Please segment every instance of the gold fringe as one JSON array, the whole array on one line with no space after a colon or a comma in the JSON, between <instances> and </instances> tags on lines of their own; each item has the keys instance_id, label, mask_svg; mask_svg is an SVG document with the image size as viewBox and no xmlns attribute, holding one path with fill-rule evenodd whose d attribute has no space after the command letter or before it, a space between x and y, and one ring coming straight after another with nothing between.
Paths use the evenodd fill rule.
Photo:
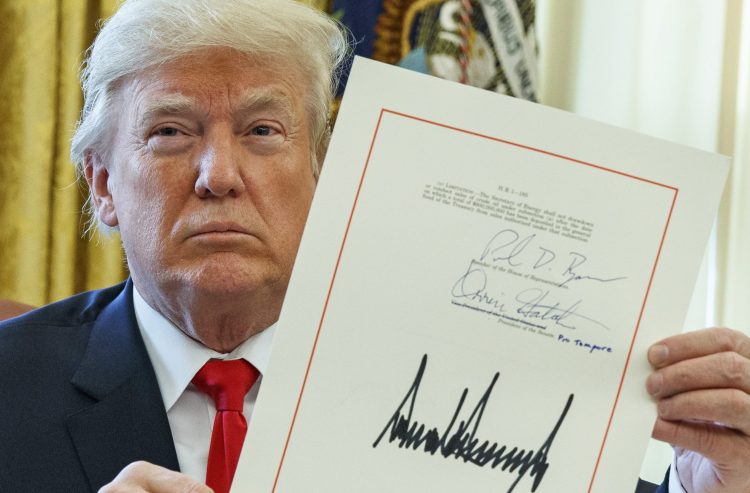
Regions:
<instances>
[{"instance_id":1,"label":"gold fringe","mask_svg":"<svg viewBox=\"0 0 750 493\"><path fill-rule=\"evenodd\" d=\"M404 16L407 11L416 0L383 0L383 11L378 18L375 28L376 38L373 44L373 59L387 63L396 64L402 57L401 41L404 22Z\"/></svg>"}]
</instances>

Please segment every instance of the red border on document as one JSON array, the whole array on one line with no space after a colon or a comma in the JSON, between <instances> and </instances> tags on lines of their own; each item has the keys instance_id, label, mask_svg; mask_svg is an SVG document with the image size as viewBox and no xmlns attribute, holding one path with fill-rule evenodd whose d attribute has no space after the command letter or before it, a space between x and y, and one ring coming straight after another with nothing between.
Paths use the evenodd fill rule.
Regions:
<instances>
[{"instance_id":1,"label":"red border on document","mask_svg":"<svg viewBox=\"0 0 750 493\"><path fill-rule=\"evenodd\" d=\"M671 190L674 194L672 202L642 304L638 319L633 334L616 395L603 438L588 490L590 492L595 479L620 396L623 384L629 365L635 340L641 323L657 266L659 261L676 202L679 190L675 187L592 163L576 159L560 154L475 132L396 111L382 108L380 112L376 126L354 200L331 279L310 355L290 426L272 488L272 493L276 490L286 454L292 435L310 371L327 310L330 297L355 211L357 206L366 173L370 163L370 159L383 117L386 113L470 135L558 158L574 163L612 173Z\"/></svg>"}]
</instances>

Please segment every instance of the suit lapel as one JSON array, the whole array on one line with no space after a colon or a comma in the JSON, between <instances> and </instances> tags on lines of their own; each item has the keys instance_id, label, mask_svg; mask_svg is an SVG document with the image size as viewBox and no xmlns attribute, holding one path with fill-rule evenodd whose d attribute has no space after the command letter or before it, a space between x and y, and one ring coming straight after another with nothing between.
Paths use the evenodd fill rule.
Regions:
<instances>
[{"instance_id":1,"label":"suit lapel","mask_svg":"<svg viewBox=\"0 0 750 493\"><path fill-rule=\"evenodd\" d=\"M83 468L94 491L110 481L129 463L140 460L148 461L175 470L179 467L168 421L154 372L138 329L132 302L132 282L128 281L124 289L115 300L104 308L94 323L86 352L71 383L98 402L69 417L66 423Z\"/></svg>"}]
</instances>

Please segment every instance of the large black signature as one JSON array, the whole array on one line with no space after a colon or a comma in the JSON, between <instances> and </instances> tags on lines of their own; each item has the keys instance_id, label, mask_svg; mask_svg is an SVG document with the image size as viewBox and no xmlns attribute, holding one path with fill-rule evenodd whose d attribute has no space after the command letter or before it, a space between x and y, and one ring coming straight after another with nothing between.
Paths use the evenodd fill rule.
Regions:
<instances>
[{"instance_id":1,"label":"large black signature","mask_svg":"<svg viewBox=\"0 0 750 493\"><path fill-rule=\"evenodd\" d=\"M476 436L495 385L499 377L499 373L495 373L488 387L468 416L461 416L468 394L468 388L464 389L461 395L448 425L441 430L436 427L429 427L413 418L420 385L425 372L428 356L424 354L413 383L374 442L373 448L377 447L385 437L388 443L398 442L398 447L410 450L419 451L433 455L438 454L446 459L453 458L482 467L489 466L494 469L499 466L501 470L517 474L507 493L511 493L522 479L527 475L532 479L530 492L534 492L541 483L550 465L548 456L556 436L572 405L574 394L570 394L551 431L536 451L480 439Z\"/></svg>"}]
</instances>

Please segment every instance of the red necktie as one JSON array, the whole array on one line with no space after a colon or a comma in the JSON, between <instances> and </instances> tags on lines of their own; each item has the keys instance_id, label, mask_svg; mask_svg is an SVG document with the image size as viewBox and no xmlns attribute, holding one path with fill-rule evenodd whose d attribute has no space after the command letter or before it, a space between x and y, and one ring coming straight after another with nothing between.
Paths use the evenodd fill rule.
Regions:
<instances>
[{"instance_id":1,"label":"red necktie","mask_svg":"<svg viewBox=\"0 0 750 493\"><path fill-rule=\"evenodd\" d=\"M191 381L197 388L211 397L217 410L209 450L206 483L217 493L228 493L231 485L247 430L247 423L242 413L245 396L258 377L259 371L245 360L222 360L210 359L199 371Z\"/></svg>"}]
</instances>

